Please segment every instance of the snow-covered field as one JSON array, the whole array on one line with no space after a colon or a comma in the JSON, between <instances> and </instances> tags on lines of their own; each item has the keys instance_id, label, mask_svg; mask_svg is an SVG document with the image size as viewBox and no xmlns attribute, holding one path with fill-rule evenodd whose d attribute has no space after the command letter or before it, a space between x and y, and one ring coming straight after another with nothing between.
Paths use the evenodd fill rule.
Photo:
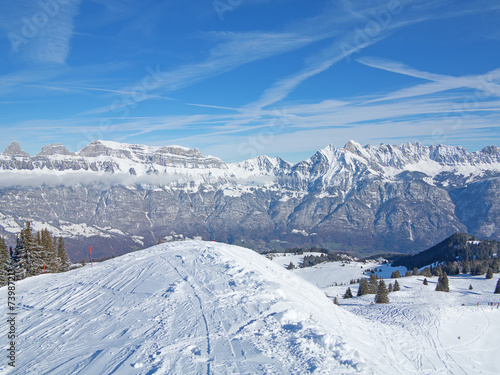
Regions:
<instances>
[{"instance_id":1,"label":"snow-covered field","mask_svg":"<svg viewBox=\"0 0 500 375\"><path fill-rule=\"evenodd\" d=\"M372 304L375 295L367 295L357 298L343 299L346 288L350 287L355 297L359 284L349 285L349 280L364 277L363 270L377 268L377 275L385 279L387 285L395 281L389 277L393 271L398 270L403 276L407 268L390 266L374 263L365 264L354 262L349 263L331 262L292 271L319 287L332 298L337 296L341 307L374 323L381 323L393 332L392 340L400 347L399 361L408 360L411 364L404 373L420 374L500 374L500 346L497 341L500 336L500 310L495 306L488 305L500 303L500 295L493 294L499 275L487 281L484 275L480 276L462 275L449 277L450 293L435 292L437 277L428 278L428 286L423 285L424 276L416 276L397 278L401 291L389 293L390 303L386 305ZM303 255L276 256L272 261L283 266L288 264L292 258L295 265L301 263ZM383 351L387 350L383 339L373 342ZM332 287L334 283L346 285ZM473 289L469 290L471 284Z\"/></svg>"},{"instance_id":2,"label":"snow-covered field","mask_svg":"<svg viewBox=\"0 0 500 375\"><path fill-rule=\"evenodd\" d=\"M434 292L435 278L429 279L429 286L423 286L421 277L400 278L402 291L390 294L391 303L387 305L370 305L374 295L340 301L341 307L335 306L325 293L331 296L344 293L346 286L327 286L360 277L363 271L358 264L324 264L308 269L287 270L277 259L270 261L248 249L211 242L186 241L160 245L63 274L43 275L17 282L17 362L15 371L8 367L4 358L0 362L0 373L31 374L305 374L497 374L500 367L498 340L500 336L500 310L487 306L487 302L500 302L500 295L493 295L496 279L450 277L451 293ZM0 326L6 348L7 319L2 319ZM0 288L0 297L6 301L6 288ZM355 295L358 286L351 286ZM467 290L471 282L474 290Z\"/></svg>"}]
</instances>

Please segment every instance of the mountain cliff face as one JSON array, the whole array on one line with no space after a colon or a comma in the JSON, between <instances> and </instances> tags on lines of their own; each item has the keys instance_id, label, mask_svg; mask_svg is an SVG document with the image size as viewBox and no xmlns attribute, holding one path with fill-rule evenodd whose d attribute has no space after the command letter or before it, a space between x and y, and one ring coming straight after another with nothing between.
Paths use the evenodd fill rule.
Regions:
<instances>
[{"instance_id":1,"label":"mountain cliff face","mask_svg":"<svg viewBox=\"0 0 500 375\"><path fill-rule=\"evenodd\" d=\"M339 149L328 145L309 159L293 165L281 159L263 156L237 163L225 163L217 158L203 155L198 151L178 146L152 147L96 140L75 154L60 144L46 145L38 155L31 157L14 142L0 156L0 234L12 241L25 220L31 220L36 230L46 227L53 233L65 237L73 260L80 260L91 244L96 256L115 255L156 243L159 237L168 240L193 237L247 245L257 249L315 244L341 250L418 252L456 232L466 232L483 238L500 239L500 149L494 145L469 154L464 148L439 145L427 147L420 144L362 146L352 141Z\"/></svg>"}]
</instances>

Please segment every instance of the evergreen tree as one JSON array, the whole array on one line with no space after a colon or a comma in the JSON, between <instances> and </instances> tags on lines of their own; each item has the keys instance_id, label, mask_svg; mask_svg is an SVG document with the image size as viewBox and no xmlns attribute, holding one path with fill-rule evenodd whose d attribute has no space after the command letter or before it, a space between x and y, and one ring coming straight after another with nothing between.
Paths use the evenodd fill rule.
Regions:
<instances>
[{"instance_id":1,"label":"evergreen tree","mask_svg":"<svg viewBox=\"0 0 500 375\"><path fill-rule=\"evenodd\" d=\"M6 245L3 237L0 237L0 286L3 286L7 284L7 279L9 267L10 259L10 255Z\"/></svg>"},{"instance_id":2,"label":"evergreen tree","mask_svg":"<svg viewBox=\"0 0 500 375\"><path fill-rule=\"evenodd\" d=\"M449 281L446 273L442 273L444 274L441 276L439 276L437 285L435 290L438 291L449 292Z\"/></svg>"},{"instance_id":3,"label":"evergreen tree","mask_svg":"<svg viewBox=\"0 0 500 375\"><path fill-rule=\"evenodd\" d=\"M473 290L473 288L471 284L469 286L469 290Z\"/></svg>"},{"instance_id":4,"label":"evergreen tree","mask_svg":"<svg viewBox=\"0 0 500 375\"><path fill-rule=\"evenodd\" d=\"M19 263L22 278L37 275L43 271L43 261L41 255L41 248L38 243L38 239L36 235L35 236L31 227L31 222L27 221L23 230L20 231L19 242L16 246L19 254L20 264Z\"/></svg>"},{"instance_id":5,"label":"evergreen tree","mask_svg":"<svg viewBox=\"0 0 500 375\"><path fill-rule=\"evenodd\" d=\"M381 279L378 285L377 293L376 294L375 299L375 303L389 303L388 292L385 283L383 279Z\"/></svg>"},{"instance_id":6,"label":"evergreen tree","mask_svg":"<svg viewBox=\"0 0 500 375\"><path fill-rule=\"evenodd\" d=\"M399 270L397 271L392 272L391 277L392 278L400 278L401 276Z\"/></svg>"},{"instance_id":7,"label":"evergreen tree","mask_svg":"<svg viewBox=\"0 0 500 375\"><path fill-rule=\"evenodd\" d=\"M415 267L413 270L412 275L414 276L418 276L419 274L418 268Z\"/></svg>"},{"instance_id":8,"label":"evergreen tree","mask_svg":"<svg viewBox=\"0 0 500 375\"><path fill-rule=\"evenodd\" d=\"M486 279L492 279L493 277L493 272L492 268L488 268L488 270L486 274Z\"/></svg>"},{"instance_id":9,"label":"evergreen tree","mask_svg":"<svg viewBox=\"0 0 500 375\"><path fill-rule=\"evenodd\" d=\"M412 273L408 270L407 272L406 270L405 277L413 276L412 275Z\"/></svg>"},{"instance_id":10,"label":"evergreen tree","mask_svg":"<svg viewBox=\"0 0 500 375\"><path fill-rule=\"evenodd\" d=\"M295 268L295 264L294 266L293 262L290 262L288 266L287 267L288 270L291 270Z\"/></svg>"},{"instance_id":11,"label":"evergreen tree","mask_svg":"<svg viewBox=\"0 0 500 375\"><path fill-rule=\"evenodd\" d=\"M497 282L495 292L494 290L494 294L500 294L500 278Z\"/></svg>"},{"instance_id":12,"label":"evergreen tree","mask_svg":"<svg viewBox=\"0 0 500 375\"><path fill-rule=\"evenodd\" d=\"M428 285L428 283L427 278L424 278L423 285Z\"/></svg>"},{"instance_id":13,"label":"evergreen tree","mask_svg":"<svg viewBox=\"0 0 500 375\"><path fill-rule=\"evenodd\" d=\"M442 270L441 266L436 266L438 267L434 267L431 271L432 275L435 276L442 276L443 273Z\"/></svg>"},{"instance_id":14,"label":"evergreen tree","mask_svg":"<svg viewBox=\"0 0 500 375\"><path fill-rule=\"evenodd\" d=\"M40 233L40 243L42 250L42 258L44 263L46 267L46 272L58 272L59 265L59 261L53 239L48 230L49 229L44 228Z\"/></svg>"},{"instance_id":15,"label":"evergreen tree","mask_svg":"<svg viewBox=\"0 0 500 375\"><path fill-rule=\"evenodd\" d=\"M494 260L491 267L494 273L498 273L500 270L500 263L498 259L498 258Z\"/></svg>"},{"instance_id":16,"label":"evergreen tree","mask_svg":"<svg viewBox=\"0 0 500 375\"><path fill-rule=\"evenodd\" d=\"M378 284L376 275L372 273L370 276L368 284L368 294L377 294Z\"/></svg>"},{"instance_id":17,"label":"evergreen tree","mask_svg":"<svg viewBox=\"0 0 500 375\"><path fill-rule=\"evenodd\" d=\"M368 284L366 279L361 279L359 283L359 285L357 295L359 297L363 295L369 294L368 293Z\"/></svg>"},{"instance_id":18,"label":"evergreen tree","mask_svg":"<svg viewBox=\"0 0 500 375\"><path fill-rule=\"evenodd\" d=\"M388 291L389 293L393 292L393 287L392 283L390 283L388 289Z\"/></svg>"},{"instance_id":19,"label":"evergreen tree","mask_svg":"<svg viewBox=\"0 0 500 375\"><path fill-rule=\"evenodd\" d=\"M82 258L81 263L82 267L84 267L86 263L85 258Z\"/></svg>"},{"instance_id":20,"label":"evergreen tree","mask_svg":"<svg viewBox=\"0 0 500 375\"><path fill-rule=\"evenodd\" d=\"M340 306L338 301L337 297L334 297L334 299L333 303L338 306Z\"/></svg>"},{"instance_id":21,"label":"evergreen tree","mask_svg":"<svg viewBox=\"0 0 500 375\"><path fill-rule=\"evenodd\" d=\"M398 282L397 283L397 279L394 283L394 287L393 290L394 292L399 291L400 291L400 286Z\"/></svg>"},{"instance_id":22,"label":"evergreen tree","mask_svg":"<svg viewBox=\"0 0 500 375\"><path fill-rule=\"evenodd\" d=\"M66 251L64 239L60 236L57 241L57 248L58 268L58 272L64 272L69 270L69 267L71 263Z\"/></svg>"},{"instance_id":23,"label":"evergreen tree","mask_svg":"<svg viewBox=\"0 0 500 375\"><path fill-rule=\"evenodd\" d=\"M26 253L24 245L18 235L16 238L16 246L12 249L11 254L11 266L14 272L15 276L15 280L23 279L26 275L26 264L25 266L26 258Z\"/></svg>"},{"instance_id":24,"label":"evergreen tree","mask_svg":"<svg viewBox=\"0 0 500 375\"><path fill-rule=\"evenodd\" d=\"M353 297L350 287L349 286L346 290L346 291L343 297L344 299L348 299Z\"/></svg>"},{"instance_id":25,"label":"evergreen tree","mask_svg":"<svg viewBox=\"0 0 500 375\"><path fill-rule=\"evenodd\" d=\"M428 277L432 277L432 275L431 271L429 267L427 267L423 269L420 273L421 276Z\"/></svg>"}]
</instances>

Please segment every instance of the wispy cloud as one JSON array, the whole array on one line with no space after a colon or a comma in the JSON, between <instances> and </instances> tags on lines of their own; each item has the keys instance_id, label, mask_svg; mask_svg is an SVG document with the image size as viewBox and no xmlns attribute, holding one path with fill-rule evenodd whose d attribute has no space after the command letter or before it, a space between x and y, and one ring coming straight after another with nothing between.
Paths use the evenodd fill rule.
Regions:
<instances>
[{"instance_id":1,"label":"wispy cloud","mask_svg":"<svg viewBox=\"0 0 500 375\"><path fill-rule=\"evenodd\" d=\"M0 7L0 27L7 31L7 35L13 52L22 56L29 61L37 63L53 63L64 64L69 54L74 19L78 12L81 0L69 0L62 2L39 2L22 0L14 2L1 2Z\"/></svg>"},{"instance_id":2,"label":"wispy cloud","mask_svg":"<svg viewBox=\"0 0 500 375\"><path fill-rule=\"evenodd\" d=\"M500 78L500 68L491 71L485 74L470 76L464 76L456 77L420 71L401 63L378 58L361 57L356 61L367 66L391 72L431 81L431 83L417 85L399 90L381 98L373 99L373 101L378 101L399 99L432 94L454 89L463 88L475 89L480 91L487 95L500 96L500 86L496 83Z\"/></svg>"}]
</instances>

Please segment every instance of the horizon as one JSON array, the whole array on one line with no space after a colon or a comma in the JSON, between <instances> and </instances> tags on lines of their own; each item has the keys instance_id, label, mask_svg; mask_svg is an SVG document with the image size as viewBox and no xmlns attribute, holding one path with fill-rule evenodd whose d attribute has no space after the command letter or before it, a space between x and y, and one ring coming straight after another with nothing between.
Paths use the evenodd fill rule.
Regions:
<instances>
[{"instance_id":1,"label":"horizon","mask_svg":"<svg viewBox=\"0 0 500 375\"><path fill-rule=\"evenodd\" d=\"M0 4L0 98L1 150L15 140L32 156L46 144L61 143L74 153L96 139L154 146L177 144L229 162L241 161L261 155L278 156L291 162L305 160L327 144L344 145L352 138L361 144L398 144L419 142L425 145L443 144L462 147L471 152L500 143L500 65L500 34L497 27L500 4L491 0L473 2L445 0L438 3L427 0L376 0L367 5L344 0L323 0L312 3L295 0L220 0L201 3L191 0L179 4L157 0L138 1L134 0L43 0L38 2L22 1Z\"/></svg>"}]
</instances>

